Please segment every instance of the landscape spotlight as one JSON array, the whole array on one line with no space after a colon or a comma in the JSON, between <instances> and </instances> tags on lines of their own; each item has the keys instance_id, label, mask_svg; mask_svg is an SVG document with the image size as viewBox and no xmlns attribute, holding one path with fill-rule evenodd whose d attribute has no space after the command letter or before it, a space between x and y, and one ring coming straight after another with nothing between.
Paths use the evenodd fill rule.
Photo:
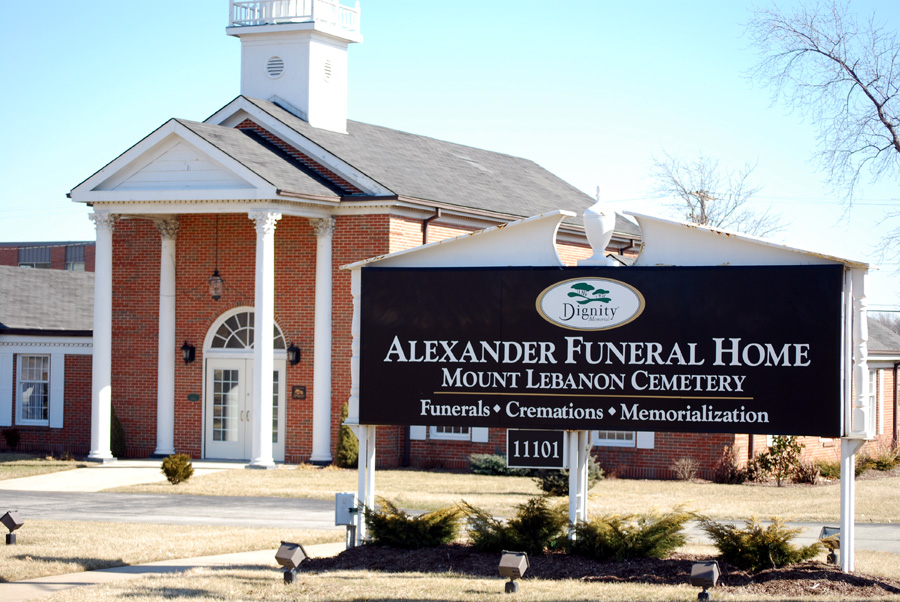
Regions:
<instances>
[{"instance_id":1,"label":"landscape spotlight","mask_svg":"<svg viewBox=\"0 0 900 602\"><path fill-rule=\"evenodd\" d=\"M511 580L505 584L505 593L518 593L518 584L514 582L516 578L521 578L530 566L527 553L523 552L503 551L499 566L499 572L502 577L507 577Z\"/></svg>"},{"instance_id":2,"label":"landscape spotlight","mask_svg":"<svg viewBox=\"0 0 900 602\"><path fill-rule=\"evenodd\" d=\"M6 536L6 545L16 545L16 535L14 531L20 528L24 523L23 521L15 510L9 510L0 518L0 522L10 531Z\"/></svg>"},{"instance_id":3,"label":"landscape spotlight","mask_svg":"<svg viewBox=\"0 0 900 602\"><path fill-rule=\"evenodd\" d=\"M296 582L296 570L302 562L308 558L303 546L299 544L282 541L275 557L279 565L285 567L284 576L284 583L291 584Z\"/></svg>"},{"instance_id":4,"label":"landscape spotlight","mask_svg":"<svg viewBox=\"0 0 900 602\"><path fill-rule=\"evenodd\" d=\"M698 595L698 601L706 601L710 600L710 595L706 590L715 586L720 574L719 566L716 560L711 561L694 563L691 570L690 583L692 586L704 588Z\"/></svg>"},{"instance_id":5,"label":"landscape spotlight","mask_svg":"<svg viewBox=\"0 0 900 602\"><path fill-rule=\"evenodd\" d=\"M840 548L840 527L835 527L823 526L819 535L819 539L829 551L827 558L827 562L833 564L837 564L838 562L837 552Z\"/></svg>"}]
</instances>

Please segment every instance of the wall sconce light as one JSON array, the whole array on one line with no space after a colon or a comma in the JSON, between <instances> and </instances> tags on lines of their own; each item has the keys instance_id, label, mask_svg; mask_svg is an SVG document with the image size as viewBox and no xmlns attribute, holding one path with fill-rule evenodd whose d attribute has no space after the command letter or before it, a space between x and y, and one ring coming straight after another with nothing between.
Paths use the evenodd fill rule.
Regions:
<instances>
[{"instance_id":1,"label":"wall sconce light","mask_svg":"<svg viewBox=\"0 0 900 602\"><path fill-rule=\"evenodd\" d=\"M22 519L19 516L17 511L11 510L5 513L0 519L0 522L10 531L6 536L6 545L16 545L16 535L14 531L20 528L24 523Z\"/></svg>"},{"instance_id":2,"label":"wall sconce light","mask_svg":"<svg viewBox=\"0 0 900 602\"><path fill-rule=\"evenodd\" d=\"M191 345L185 340L184 344L181 347L182 356L185 364L189 364L195 360L195 346Z\"/></svg>"},{"instance_id":3,"label":"wall sconce light","mask_svg":"<svg viewBox=\"0 0 900 602\"><path fill-rule=\"evenodd\" d=\"M287 357L291 366L295 365L300 362L301 355L301 351L299 347L295 346L292 341L287 349Z\"/></svg>"},{"instance_id":4,"label":"wall sconce light","mask_svg":"<svg viewBox=\"0 0 900 602\"><path fill-rule=\"evenodd\" d=\"M507 577L511 580L505 584L505 593L518 593L518 584L514 582L516 578L521 578L530 566L527 553L523 552L503 551L499 566L499 572L502 577Z\"/></svg>"},{"instance_id":5,"label":"wall sconce light","mask_svg":"<svg viewBox=\"0 0 900 602\"><path fill-rule=\"evenodd\" d=\"M833 564L838 564L838 558L837 553L840 548L840 527L835 527L823 526L819 535L819 539L828 551L827 562Z\"/></svg>"},{"instance_id":6,"label":"wall sconce light","mask_svg":"<svg viewBox=\"0 0 900 602\"><path fill-rule=\"evenodd\" d=\"M702 591L698 595L698 601L706 601L710 600L710 595L706 590L715 586L720 574L719 566L716 560L704 562L694 563L692 566L690 578L690 584L695 587L701 587Z\"/></svg>"},{"instance_id":7,"label":"wall sconce light","mask_svg":"<svg viewBox=\"0 0 900 602\"><path fill-rule=\"evenodd\" d=\"M286 542L282 541L275 557L279 565L285 568L284 575L284 582L287 584L292 584L296 582L296 570L302 562L308 558L304 548L301 544Z\"/></svg>"}]
</instances>

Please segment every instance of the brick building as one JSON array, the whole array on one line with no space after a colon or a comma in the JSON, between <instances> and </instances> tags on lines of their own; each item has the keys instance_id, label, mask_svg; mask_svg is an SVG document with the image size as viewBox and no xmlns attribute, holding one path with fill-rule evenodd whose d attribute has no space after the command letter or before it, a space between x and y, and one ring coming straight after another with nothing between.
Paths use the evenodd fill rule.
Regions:
<instances>
[{"instance_id":1,"label":"brick building","mask_svg":"<svg viewBox=\"0 0 900 602\"><path fill-rule=\"evenodd\" d=\"M242 41L241 94L202 123L172 118L70 191L72 202L91 204L97 229L90 404L67 400L65 413L90 426L68 433L71 451L86 450L93 460L110 461L110 407L122 422L128 456L139 457L184 452L194 457L245 460L253 467L271 467L275 461L329 463L333 457L342 407L350 396L351 316L350 277L341 266L563 208L581 215L594 200L530 161L346 119L347 47L361 40L356 9L301 15L272 15L273 2L259 0L256 13L235 5L227 32ZM735 444L748 454L762 449L764 437L602 431L592 434L602 466L623 476L667 478L674 458L692 455L709 471L725 444ZM379 465L464 466L470 453L504 451L505 431L421 426L378 428ZM900 340L887 340L875 371L885 440L896 435L895 363ZM557 230L556 251L569 266L592 254L580 220L566 220ZM637 253L641 234L636 224L618 215L607 252L627 265ZM806 446L828 454L828 441Z\"/></svg>"},{"instance_id":2,"label":"brick building","mask_svg":"<svg viewBox=\"0 0 900 602\"><path fill-rule=\"evenodd\" d=\"M172 118L71 191L71 200L92 205L97 229L91 458L111 459L108 441L110 402L123 424L129 456L185 452L197 457L242 459L254 466L271 466L274 460L331 462L341 407L349 398L350 309L349 278L338 266L561 208L581 214L594 200L528 160L352 121L346 119L347 47L360 39L357 9L345 8L334 15L317 2L315 15L272 15L280 4L261 0L257 13L235 5L227 32L242 41L241 95L201 123ZM456 444L492 452L496 448L482 433L433 432L428 439L442 442L445 457L428 461L452 463L462 457ZM569 264L590 254L582 225L572 219L559 228L558 253ZM632 255L640 235L634 223L619 217L609 252ZM379 458L388 465L400 463L406 435L402 430L385 430ZM260 340L254 332L274 333Z\"/></svg>"},{"instance_id":3,"label":"brick building","mask_svg":"<svg viewBox=\"0 0 900 602\"><path fill-rule=\"evenodd\" d=\"M18 450L39 452L87 454L90 433L93 273L0 266L0 426L4 430L14 427L19 439Z\"/></svg>"},{"instance_id":4,"label":"brick building","mask_svg":"<svg viewBox=\"0 0 900 602\"><path fill-rule=\"evenodd\" d=\"M77 271L94 272L94 256L95 246L93 241L66 241L62 242L14 242L0 243L0 266L12 266Z\"/></svg>"}]
</instances>

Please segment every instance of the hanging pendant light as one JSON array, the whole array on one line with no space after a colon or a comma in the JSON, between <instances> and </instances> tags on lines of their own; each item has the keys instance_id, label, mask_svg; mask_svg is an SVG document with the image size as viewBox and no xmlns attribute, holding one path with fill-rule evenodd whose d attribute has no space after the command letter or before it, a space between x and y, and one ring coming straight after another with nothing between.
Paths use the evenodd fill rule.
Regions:
<instances>
[{"instance_id":1,"label":"hanging pendant light","mask_svg":"<svg viewBox=\"0 0 900 602\"><path fill-rule=\"evenodd\" d=\"M212 276L208 279L209 293L213 300L219 300L223 292L224 282L217 269L218 257L218 225L219 217L217 213L216 218L215 253L215 267Z\"/></svg>"}]
</instances>

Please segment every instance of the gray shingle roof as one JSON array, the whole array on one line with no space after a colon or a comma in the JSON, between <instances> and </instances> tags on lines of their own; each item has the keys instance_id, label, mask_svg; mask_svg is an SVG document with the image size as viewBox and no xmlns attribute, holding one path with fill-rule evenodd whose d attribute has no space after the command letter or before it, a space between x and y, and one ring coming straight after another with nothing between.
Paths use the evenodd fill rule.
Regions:
<instances>
[{"instance_id":1,"label":"gray shingle roof","mask_svg":"<svg viewBox=\"0 0 900 602\"><path fill-rule=\"evenodd\" d=\"M272 102L244 97L249 102L290 128L341 159L399 196L522 217L526 217L560 209L571 210L580 215L595 202L592 198L530 160L364 123L348 120L346 135L312 127L305 121ZM639 232L637 226L618 215L616 231L633 236Z\"/></svg>"},{"instance_id":2,"label":"gray shingle roof","mask_svg":"<svg viewBox=\"0 0 900 602\"><path fill-rule=\"evenodd\" d=\"M215 147L240 163L277 188L296 193L333 198L336 202L340 198L335 192L259 141L237 129L180 119L174 119L179 123Z\"/></svg>"},{"instance_id":3,"label":"gray shingle roof","mask_svg":"<svg viewBox=\"0 0 900 602\"><path fill-rule=\"evenodd\" d=\"M869 318L867 322L868 328L868 350L875 353L882 352L900 352L900 336L883 324L874 319Z\"/></svg>"},{"instance_id":4,"label":"gray shingle roof","mask_svg":"<svg viewBox=\"0 0 900 602\"><path fill-rule=\"evenodd\" d=\"M0 332L11 329L54 331L93 331L93 317L94 273L0 266Z\"/></svg>"}]
</instances>

